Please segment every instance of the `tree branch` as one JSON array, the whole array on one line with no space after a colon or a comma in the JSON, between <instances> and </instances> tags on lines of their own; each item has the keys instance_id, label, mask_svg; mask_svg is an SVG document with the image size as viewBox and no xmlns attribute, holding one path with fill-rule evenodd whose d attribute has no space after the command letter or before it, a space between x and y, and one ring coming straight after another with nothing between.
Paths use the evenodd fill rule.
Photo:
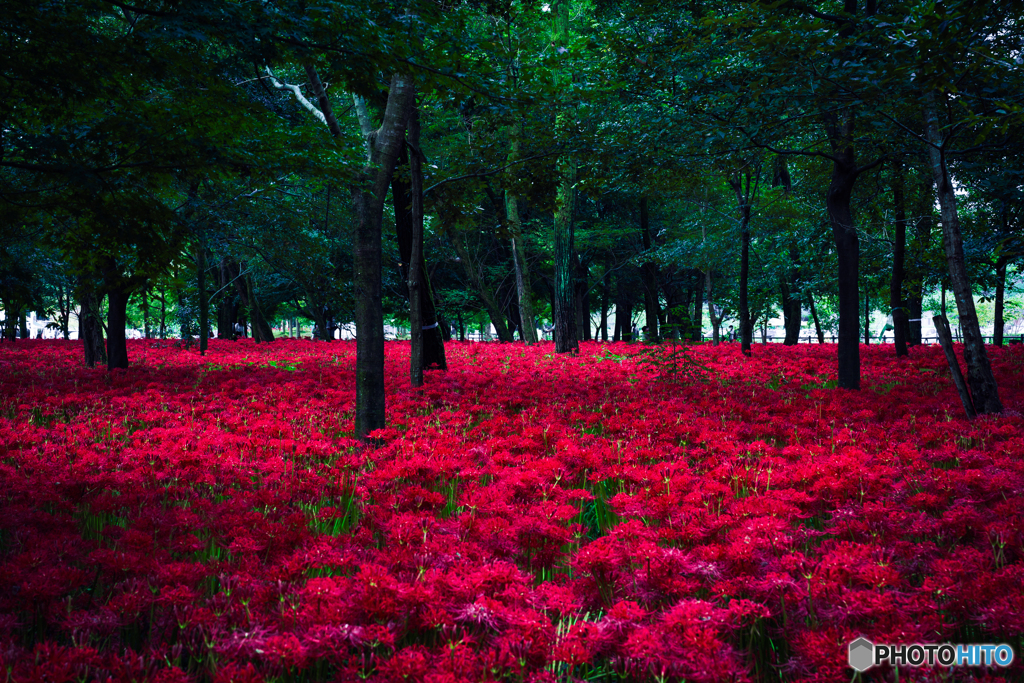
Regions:
<instances>
[{"instance_id":1,"label":"tree branch","mask_svg":"<svg viewBox=\"0 0 1024 683\"><path fill-rule=\"evenodd\" d=\"M308 110L322 123L326 126L330 127L325 115L303 95L298 85L289 84L283 83L275 78L269 66L264 68L272 85L277 89L291 91L296 99L302 106Z\"/></svg>"}]
</instances>

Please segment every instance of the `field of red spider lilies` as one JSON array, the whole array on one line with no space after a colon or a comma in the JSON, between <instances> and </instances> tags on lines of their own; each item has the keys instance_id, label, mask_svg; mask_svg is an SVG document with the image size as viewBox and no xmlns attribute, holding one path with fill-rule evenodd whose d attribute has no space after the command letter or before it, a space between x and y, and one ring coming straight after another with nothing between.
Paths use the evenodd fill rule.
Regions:
<instances>
[{"instance_id":1,"label":"field of red spider lilies","mask_svg":"<svg viewBox=\"0 0 1024 683\"><path fill-rule=\"evenodd\" d=\"M835 390L835 346L756 346L753 359L742 358L737 345L691 347L687 355L631 345L585 343L578 357L555 356L551 345L450 344L448 373L430 373L422 391L408 387L408 345L388 345L388 426L377 449L362 448L353 440L354 344L283 340L262 346L214 341L206 358L164 342L129 342L130 371L86 370L77 343L28 341L0 346L0 679L19 681L489 681L850 681L846 644L862 634L877 643L1010 643L1018 653L1012 669L899 669L898 681L1021 680L1024 596L1024 346L990 351L1007 414L967 422L938 347L913 348L910 360L896 361L891 346L865 347L862 391ZM888 665L862 674L864 682L896 679Z\"/></svg>"}]
</instances>

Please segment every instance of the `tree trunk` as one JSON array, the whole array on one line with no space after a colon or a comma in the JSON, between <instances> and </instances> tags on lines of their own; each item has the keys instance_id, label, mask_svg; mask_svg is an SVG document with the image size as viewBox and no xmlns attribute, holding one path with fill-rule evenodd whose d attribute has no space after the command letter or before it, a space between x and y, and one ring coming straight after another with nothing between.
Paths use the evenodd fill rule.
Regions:
<instances>
[{"instance_id":1,"label":"tree trunk","mask_svg":"<svg viewBox=\"0 0 1024 683\"><path fill-rule=\"evenodd\" d=\"M864 338L864 344L867 345L870 343L870 320L869 295L867 285L865 285L864 299L865 303L864 310L864 326L863 330Z\"/></svg>"},{"instance_id":2,"label":"tree trunk","mask_svg":"<svg viewBox=\"0 0 1024 683\"><path fill-rule=\"evenodd\" d=\"M207 265L205 245L201 239L197 243L197 286L199 298L199 348L201 356L205 356L208 344L209 312L209 302L206 284L206 273ZM145 296L145 289L142 294Z\"/></svg>"},{"instance_id":3,"label":"tree trunk","mask_svg":"<svg viewBox=\"0 0 1024 683\"><path fill-rule=\"evenodd\" d=\"M400 150L395 173L391 179L392 196L395 215L395 224L401 261L400 274L402 280L408 281L410 276L409 267L412 261L413 243L413 189L410 181L412 167L410 159L415 158L419 167L420 178L418 182L422 187L422 169L423 155L418 144L413 145L410 139L410 144L413 148L411 156L405 146ZM435 299L423 253L422 226L419 246L421 255L420 276L422 281L418 289L422 336L422 364L425 369L447 369L444 341L445 334L441 327L435 304ZM407 165L410 169L410 178L406 178L397 170ZM419 206L422 211L422 191L420 191Z\"/></svg>"},{"instance_id":4,"label":"tree trunk","mask_svg":"<svg viewBox=\"0 0 1024 683\"><path fill-rule=\"evenodd\" d=\"M1009 203L1004 199L1002 203L1002 213L1001 230L1002 238L995 267L996 279L996 290L993 335L993 345L1002 347L1005 323L1004 317L1005 313L1005 290L1007 267L1010 257L1007 247L1010 238L1009 227Z\"/></svg>"},{"instance_id":5,"label":"tree trunk","mask_svg":"<svg viewBox=\"0 0 1024 683\"><path fill-rule=\"evenodd\" d=\"M747 189L743 188L741 177L738 175L729 180L737 199L740 216L741 256L739 291L739 309L741 344L741 352L745 355L750 356L753 333L753 322L751 318L749 306L749 268L750 236L749 226L751 214L750 195L751 180L749 171L745 176Z\"/></svg>"},{"instance_id":6,"label":"tree trunk","mask_svg":"<svg viewBox=\"0 0 1024 683\"><path fill-rule=\"evenodd\" d=\"M993 345L998 346L1002 346L1003 342L1005 322L1004 319L1004 309L1005 305L1004 300L1008 258L1002 254L997 258L996 271L996 291L994 316Z\"/></svg>"},{"instance_id":7,"label":"tree trunk","mask_svg":"<svg viewBox=\"0 0 1024 683\"><path fill-rule=\"evenodd\" d=\"M554 298L553 315L555 352L577 354L579 349L577 334L574 276L574 234L575 186L577 166L570 154L566 153L559 156L557 164L558 176L554 216ZM568 50L570 14L569 0L555 0L552 7L555 23L554 47L560 52ZM565 140L573 134L574 123L572 110L566 101L559 106L555 124L556 134L560 140ZM559 79L563 92L570 91L571 74L560 74Z\"/></svg>"},{"instance_id":8,"label":"tree trunk","mask_svg":"<svg viewBox=\"0 0 1024 683\"><path fill-rule=\"evenodd\" d=\"M945 141L940 131L935 93L930 91L925 94L924 114L929 156L940 207L944 246L951 284L958 310L959 324L964 338L963 351L968 370L968 378L974 406L979 414L1001 413L1002 409L997 387L989 362L978 320L971 286L966 269L955 194L949 175L945 157Z\"/></svg>"},{"instance_id":9,"label":"tree trunk","mask_svg":"<svg viewBox=\"0 0 1024 683\"><path fill-rule=\"evenodd\" d=\"M480 271L470 257L469 251L462 235L452 232L451 241L467 275L475 286L490 319L495 328L499 340L503 342L513 342L514 340L511 332L506 324L504 315L497 303L493 293L486 285Z\"/></svg>"},{"instance_id":10,"label":"tree trunk","mask_svg":"<svg viewBox=\"0 0 1024 683\"><path fill-rule=\"evenodd\" d=\"M658 274L658 270L651 253L653 242L649 225L648 198L645 196L640 198L640 228L642 243L646 258L641 267L644 294L645 314L648 329L646 341L657 342L659 338L659 323L660 316Z\"/></svg>"},{"instance_id":11,"label":"tree trunk","mask_svg":"<svg viewBox=\"0 0 1024 683\"><path fill-rule=\"evenodd\" d=\"M381 127L374 132L359 98L355 99L360 118L360 124L367 142L368 160L357 181L353 201L357 219L354 238L354 272L355 318L357 331L355 436L368 441L370 433L385 426L384 334L383 327L381 252L383 211L388 188L404 141L404 134L411 111L415 104L414 84L411 77L395 73L391 79L387 103Z\"/></svg>"},{"instance_id":12,"label":"tree trunk","mask_svg":"<svg viewBox=\"0 0 1024 683\"><path fill-rule=\"evenodd\" d=\"M715 310L713 298L713 279L710 267L705 273L705 286L707 301L709 319L712 327L712 344L717 347L720 343L720 330L721 318L718 317Z\"/></svg>"},{"instance_id":13,"label":"tree trunk","mask_svg":"<svg viewBox=\"0 0 1024 683\"><path fill-rule=\"evenodd\" d=\"M625 279L624 273L621 269L616 279L615 323L616 327L613 341L624 341L628 342L633 340L632 331L632 300L630 296L629 286Z\"/></svg>"},{"instance_id":14,"label":"tree trunk","mask_svg":"<svg viewBox=\"0 0 1024 683\"><path fill-rule=\"evenodd\" d=\"M906 296L908 315L908 345L920 345L922 341L922 328L924 285L926 272L925 257L930 240L933 208L935 201L930 171L928 171L919 186L914 207L914 235L911 243L910 266L907 273Z\"/></svg>"},{"instance_id":15,"label":"tree trunk","mask_svg":"<svg viewBox=\"0 0 1024 683\"><path fill-rule=\"evenodd\" d=\"M897 357L907 356L909 332L908 311L904 301L903 290L905 275L906 230L907 224L904 191L904 167L902 161L897 161L894 170L893 189L895 229L893 248L893 269L890 285L890 305L892 313L895 350Z\"/></svg>"},{"instance_id":16,"label":"tree trunk","mask_svg":"<svg viewBox=\"0 0 1024 683\"><path fill-rule=\"evenodd\" d=\"M127 369L129 365L126 344L126 325L127 321L126 310L131 291L124 286L112 286L108 283L107 287L108 301L107 328L107 367L109 371L116 368Z\"/></svg>"},{"instance_id":17,"label":"tree trunk","mask_svg":"<svg viewBox=\"0 0 1024 683\"><path fill-rule=\"evenodd\" d=\"M606 258L604 266L604 272L602 278L601 316L600 340L603 342L608 342L608 320L610 292L610 288L608 274L608 261Z\"/></svg>"},{"instance_id":18,"label":"tree trunk","mask_svg":"<svg viewBox=\"0 0 1024 683\"><path fill-rule=\"evenodd\" d=\"M526 345L537 344L536 319L532 304L532 295L529 271L522 234L522 221L519 211L518 196L514 190L507 189L505 193L505 208L511 236L514 268L519 306L522 339ZM521 125L517 123L511 132L512 137L508 159L509 164L519 159Z\"/></svg>"},{"instance_id":19,"label":"tree trunk","mask_svg":"<svg viewBox=\"0 0 1024 683\"><path fill-rule=\"evenodd\" d=\"M94 368L97 363L106 363L107 359L100 316L103 295L99 293L94 289L88 288L80 300L79 327L79 337L83 340L85 364L90 368Z\"/></svg>"},{"instance_id":20,"label":"tree trunk","mask_svg":"<svg viewBox=\"0 0 1024 683\"><path fill-rule=\"evenodd\" d=\"M809 290L806 294L816 333L820 344L825 344L825 337L819 319L813 297Z\"/></svg>"},{"instance_id":21,"label":"tree trunk","mask_svg":"<svg viewBox=\"0 0 1024 683\"><path fill-rule=\"evenodd\" d=\"M422 313L423 277L424 270L423 257L423 187L422 158L419 148L420 140L419 111L414 103L409 119L408 128L408 140L413 152L409 160L411 187L411 253L409 261L409 276L408 280L410 307L410 331L411 341L410 364L410 382L412 387L422 387L424 382L424 341L425 327ZM436 319L430 329L438 336Z\"/></svg>"},{"instance_id":22,"label":"tree trunk","mask_svg":"<svg viewBox=\"0 0 1024 683\"><path fill-rule=\"evenodd\" d=\"M859 294L859 238L853 222L851 207L852 191L859 172L856 165L853 144L854 113L847 110L839 113L831 112L826 115L826 126L833 151L833 167L826 199L826 205L838 257L838 268L837 279L839 299L838 360L838 387L848 389L860 389L860 358L858 321L860 317Z\"/></svg>"},{"instance_id":23,"label":"tree trunk","mask_svg":"<svg viewBox=\"0 0 1024 683\"><path fill-rule=\"evenodd\" d=\"M705 278L699 270L697 274L694 292L693 314L691 318L690 334L689 337L691 341L699 343L703 338L703 307L705 295L704 288Z\"/></svg>"},{"instance_id":24,"label":"tree trunk","mask_svg":"<svg viewBox=\"0 0 1024 683\"><path fill-rule=\"evenodd\" d=\"M591 337L590 300L589 295L589 264L580 259L576 259L576 270L574 302L576 307L576 339L582 341L589 341Z\"/></svg>"},{"instance_id":25,"label":"tree trunk","mask_svg":"<svg viewBox=\"0 0 1024 683\"><path fill-rule=\"evenodd\" d=\"M151 336L148 296L149 286L148 283L141 289L141 306L143 314L144 332L144 338L148 340Z\"/></svg>"}]
</instances>

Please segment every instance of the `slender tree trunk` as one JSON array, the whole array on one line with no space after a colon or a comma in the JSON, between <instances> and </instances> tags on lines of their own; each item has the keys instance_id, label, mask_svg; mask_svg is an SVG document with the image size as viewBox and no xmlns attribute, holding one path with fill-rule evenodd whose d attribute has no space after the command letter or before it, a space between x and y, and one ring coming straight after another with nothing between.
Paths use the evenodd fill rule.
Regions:
<instances>
[{"instance_id":1,"label":"slender tree trunk","mask_svg":"<svg viewBox=\"0 0 1024 683\"><path fill-rule=\"evenodd\" d=\"M208 345L209 311L209 302L206 284L206 275L207 263L205 246L201 238L197 243L197 265L199 305L199 348L201 356L205 356ZM145 296L145 289L142 294Z\"/></svg>"},{"instance_id":2,"label":"slender tree trunk","mask_svg":"<svg viewBox=\"0 0 1024 683\"><path fill-rule=\"evenodd\" d=\"M825 344L825 336L820 323L813 297L809 290L806 295L814 325L816 334L820 344Z\"/></svg>"},{"instance_id":3,"label":"slender tree trunk","mask_svg":"<svg viewBox=\"0 0 1024 683\"><path fill-rule=\"evenodd\" d=\"M589 294L589 263L576 258L576 265L575 292L574 299L576 310L576 339L582 341L589 341L591 337L590 299Z\"/></svg>"},{"instance_id":4,"label":"slender tree trunk","mask_svg":"<svg viewBox=\"0 0 1024 683\"><path fill-rule=\"evenodd\" d=\"M532 303L532 295L529 270L522 233L522 221L519 210L518 194L513 190L508 188L505 193L505 208L511 236L514 267L521 325L521 335L525 344L530 345L537 343L536 319ZM510 132L512 137L508 159L509 164L519 159L521 124L517 123Z\"/></svg>"},{"instance_id":5,"label":"slender tree trunk","mask_svg":"<svg viewBox=\"0 0 1024 683\"><path fill-rule=\"evenodd\" d=\"M577 334L574 278L574 233L575 187L577 167L576 161L567 153L560 156L557 163L558 176L554 216L554 302L553 308L555 352L577 354L579 349ZM554 15L555 27L554 46L557 51L567 51L570 38L570 0L554 0L551 8ZM556 115L555 130L559 139L565 140L572 136L575 128L572 111L565 96ZM572 76L568 72L558 76L563 92L569 93Z\"/></svg>"},{"instance_id":6,"label":"slender tree trunk","mask_svg":"<svg viewBox=\"0 0 1024 683\"><path fill-rule=\"evenodd\" d=\"M924 114L929 156L940 207L945 252L953 292L957 304L959 323L964 339L963 351L968 370L968 379L975 408L979 414L1001 413L1002 409L997 387L987 355L975 307L972 288L966 270L961 233L955 196L945 159L945 141L940 130L935 93L930 91L925 94Z\"/></svg>"},{"instance_id":7,"label":"slender tree trunk","mask_svg":"<svg viewBox=\"0 0 1024 683\"><path fill-rule=\"evenodd\" d=\"M464 236L452 231L451 241L467 275L477 290L492 324L494 325L499 340L503 342L514 342L514 337L506 324L505 318L492 292L487 286L479 269L470 256L468 247L464 241Z\"/></svg>"},{"instance_id":8,"label":"slender tree trunk","mask_svg":"<svg viewBox=\"0 0 1024 683\"><path fill-rule=\"evenodd\" d=\"M151 328L150 323L148 295L149 289L149 283L147 282L143 287L141 291L141 306L143 314L144 330L144 338L148 340L151 336Z\"/></svg>"},{"instance_id":9,"label":"slender tree trunk","mask_svg":"<svg viewBox=\"0 0 1024 683\"><path fill-rule=\"evenodd\" d=\"M400 150L395 172L391 182L393 204L395 213L395 224L401 262L399 273L402 280L409 281L409 265L412 259L413 241L412 193L411 178L401 172L401 168L408 167L411 171L410 158L417 157L421 170L424 158L418 144L412 146L412 154L404 147ZM421 277L423 281L419 289L423 339L422 343L423 365L424 369L447 369L446 356L444 347L445 335L435 305L435 296L430 283L429 273L424 258L421 267ZM422 192L418 202L422 208ZM423 249L421 236L420 246L421 254Z\"/></svg>"},{"instance_id":10,"label":"slender tree trunk","mask_svg":"<svg viewBox=\"0 0 1024 683\"><path fill-rule=\"evenodd\" d=\"M604 272L602 278L601 320L600 340L603 342L608 342L608 320L610 292L610 287L608 273L608 259L605 259Z\"/></svg>"},{"instance_id":11,"label":"slender tree trunk","mask_svg":"<svg viewBox=\"0 0 1024 683\"><path fill-rule=\"evenodd\" d=\"M160 306L160 339L166 339L166 288L161 287Z\"/></svg>"},{"instance_id":12,"label":"slender tree trunk","mask_svg":"<svg viewBox=\"0 0 1024 683\"><path fill-rule=\"evenodd\" d=\"M423 184L422 161L419 151L420 128L418 107L414 104L408 123L408 141L414 152L410 155L412 238L408 285L409 289L411 350L410 359L410 382L413 387L421 387L424 382L424 323L422 310L423 270ZM436 335L437 323L435 319L432 329Z\"/></svg>"},{"instance_id":13,"label":"slender tree trunk","mask_svg":"<svg viewBox=\"0 0 1024 683\"><path fill-rule=\"evenodd\" d=\"M632 308L633 304L623 270L620 270L616 282L616 302L615 306L616 330L612 341L633 341L632 330Z\"/></svg>"},{"instance_id":14,"label":"slender tree trunk","mask_svg":"<svg viewBox=\"0 0 1024 683\"><path fill-rule=\"evenodd\" d=\"M694 295L693 314L691 318L691 324L689 337L691 341L699 343L703 338L703 307L705 296L704 286L705 280L704 274L696 270L696 280L694 290Z\"/></svg>"},{"instance_id":15,"label":"slender tree trunk","mask_svg":"<svg viewBox=\"0 0 1024 683\"><path fill-rule=\"evenodd\" d=\"M1004 309L1005 305L1004 300L1008 258L1004 255L1000 255L997 260L996 269L996 291L994 316L993 345L998 346L1002 346L1003 342L1005 322L1004 319Z\"/></svg>"},{"instance_id":16,"label":"slender tree trunk","mask_svg":"<svg viewBox=\"0 0 1024 683\"><path fill-rule=\"evenodd\" d=\"M902 161L897 161L894 170L893 189L895 228L893 247L893 270L890 285L890 305L892 313L896 357L908 356L908 348L907 344L909 336L908 310L904 301L903 291L905 279L905 261L907 225L904 190L904 167Z\"/></svg>"},{"instance_id":17,"label":"slender tree trunk","mask_svg":"<svg viewBox=\"0 0 1024 683\"><path fill-rule=\"evenodd\" d=\"M751 214L750 195L751 178L749 171L745 174L746 188L743 187L743 180L739 174L730 180L730 184L734 190L737 200L740 216L741 256L739 291L739 307L741 350L744 355L751 355L753 328L749 305L749 272L750 232L749 227Z\"/></svg>"},{"instance_id":18,"label":"slender tree trunk","mask_svg":"<svg viewBox=\"0 0 1024 683\"><path fill-rule=\"evenodd\" d=\"M927 171L919 186L914 205L914 231L910 253L910 265L907 276L906 294L909 334L908 345L920 345L922 341L922 327L924 286L926 271L925 256L930 240L933 208L935 202L930 171Z\"/></svg>"},{"instance_id":19,"label":"slender tree trunk","mask_svg":"<svg viewBox=\"0 0 1024 683\"><path fill-rule=\"evenodd\" d=\"M1007 270L1010 255L1007 249L1007 242L1010 238L1009 227L1009 203L1004 199L1002 203L1001 228L1002 239L995 267L996 277L996 291L993 336L993 345L1002 347L1005 325L1004 314L1005 302L1005 289Z\"/></svg>"},{"instance_id":20,"label":"slender tree trunk","mask_svg":"<svg viewBox=\"0 0 1024 683\"><path fill-rule=\"evenodd\" d=\"M864 326L863 330L864 338L864 344L867 345L870 343L870 318L869 295L867 288L865 284L864 301L865 302L864 309Z\"/></svg>"},{"instance_id":21,"label":"slender tree trunk","mask_svg":"<svg viewBox=\"0 0 1024 683\"><path fill-rule=\"evenodd\" d=\"M708 313L712 328L712 344L717 347L720 343L720 328L721 320L716 313L713 298L713 279L710 267L705 273L705 287L707 299Z\"/></svg>"}]
</instances>

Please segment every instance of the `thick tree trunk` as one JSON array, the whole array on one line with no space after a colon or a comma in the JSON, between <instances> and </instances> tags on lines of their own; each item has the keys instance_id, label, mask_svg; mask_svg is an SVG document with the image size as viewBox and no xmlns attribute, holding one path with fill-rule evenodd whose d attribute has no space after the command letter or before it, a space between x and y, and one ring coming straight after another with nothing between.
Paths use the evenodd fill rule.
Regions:
<instances>
[{"instance_id":1,"label":"thick tree trunk","mask_svg":"<svg viewBox=\"0 0 1024 683\"><path fill-rule=\"evenodd\" d=\"M848 389L860 389L860 375L859 320L860 316L859 295L859 239L853 220L851 208L851 195L858 173L852 141L854 114L848 110L844 112L826 114L826 125L834 156L831 178L826 198L826 205L838 257L838 268L837 279L839 299L838 360L838 387Z\"/></svg>"},{"instance_id":2,"label":"thick tree trunk","mask_svg":"<svg viewBox=\"0 0 1024 683\"><path fill-rule=\"evenodd\" d=\"M904 167L902 162L898 161L894 170L894 177L892 185L894 204L895 231L893 245L893 269L890 285L890 305L892 313L896 357L907 356L909 332L908 311L904 299L903 290L906 273L905 262L907 223L905 207L904 184Z\"/></svg>"},{"instance_id":3,"label":"thick tree trunk","mask_svg":"<svg viewBox=\"0 0 1024 683\"><path fill-rule=\"evenodd\" d=\"M103 295L91 288L86 290L80 301L79 328L79 336L83 340L84 350L84 359L87 366L91 368L95 367L97 363L106 363L107 359L100 315Z\"/></svg>"},{"instance_id":4,"label":"thick tree trunk","mask_svg":"<svg viewBox=\"0 0 1024 683\"><path fill-rule=\"evenodd\" d=\"M929 156L940 207L944 246L951 284L958 310L959 324L964 340L963 351L968 370L968 379L975 408L979 414L1001 413L1002 409L997 387L987 355L976 311L971 284L966 270L961 233L955 195L946 163L943 137L940 130L935 92L927 92L925 96L924 114Z\"/></svg>"},{"instance_id":5,"label":"thick tree trunk","mask_svg":"<svg viewBox=\"0 0 1024 683\"><path fill-rule=\"evenodd\" d=\"M640 198L640 228L642 243L646 258L641 267L641 271L644 291L645 315L648 329L646 341L657 342L659 338L659 321L661 313L659 303L658 269L651 254L653 243L649 225L648 198L645 196Z\"/></svg>"},{"instance_id":6,"label":"thick tree trunk","mask_svg":"<svg viewBox=\"0 0 1024 683\"><path fill-rule=\"evenodd\" d=\"M108 283L107 287L108 303L107 326L107 370L120 369L127 369L129 365L126 343L127 306L130 295L130 290L124 287L112 286Z\"/></svg>"},{"instance_id":7,"label":"thick tree trunk","mask_svg":"<svg viewBox=\"0 0 1024 683\"><path fill-rule=\"evenodd\" d=\"M367 141L368 155L367 163L358 179L354 193L354 207L357 220L354 238L354 273L355 317L357 332L355 436L366 441L370 433L385 426L384 340L383 324L381 254L383 210L388 188L404 141L404 134L415 99L414 85L411 77L395 73L391 79L387 103L381 127L373 132L363 105L360 123ZM356 99L358 112L361 101Z\"/></svg>"}]
</instances>

